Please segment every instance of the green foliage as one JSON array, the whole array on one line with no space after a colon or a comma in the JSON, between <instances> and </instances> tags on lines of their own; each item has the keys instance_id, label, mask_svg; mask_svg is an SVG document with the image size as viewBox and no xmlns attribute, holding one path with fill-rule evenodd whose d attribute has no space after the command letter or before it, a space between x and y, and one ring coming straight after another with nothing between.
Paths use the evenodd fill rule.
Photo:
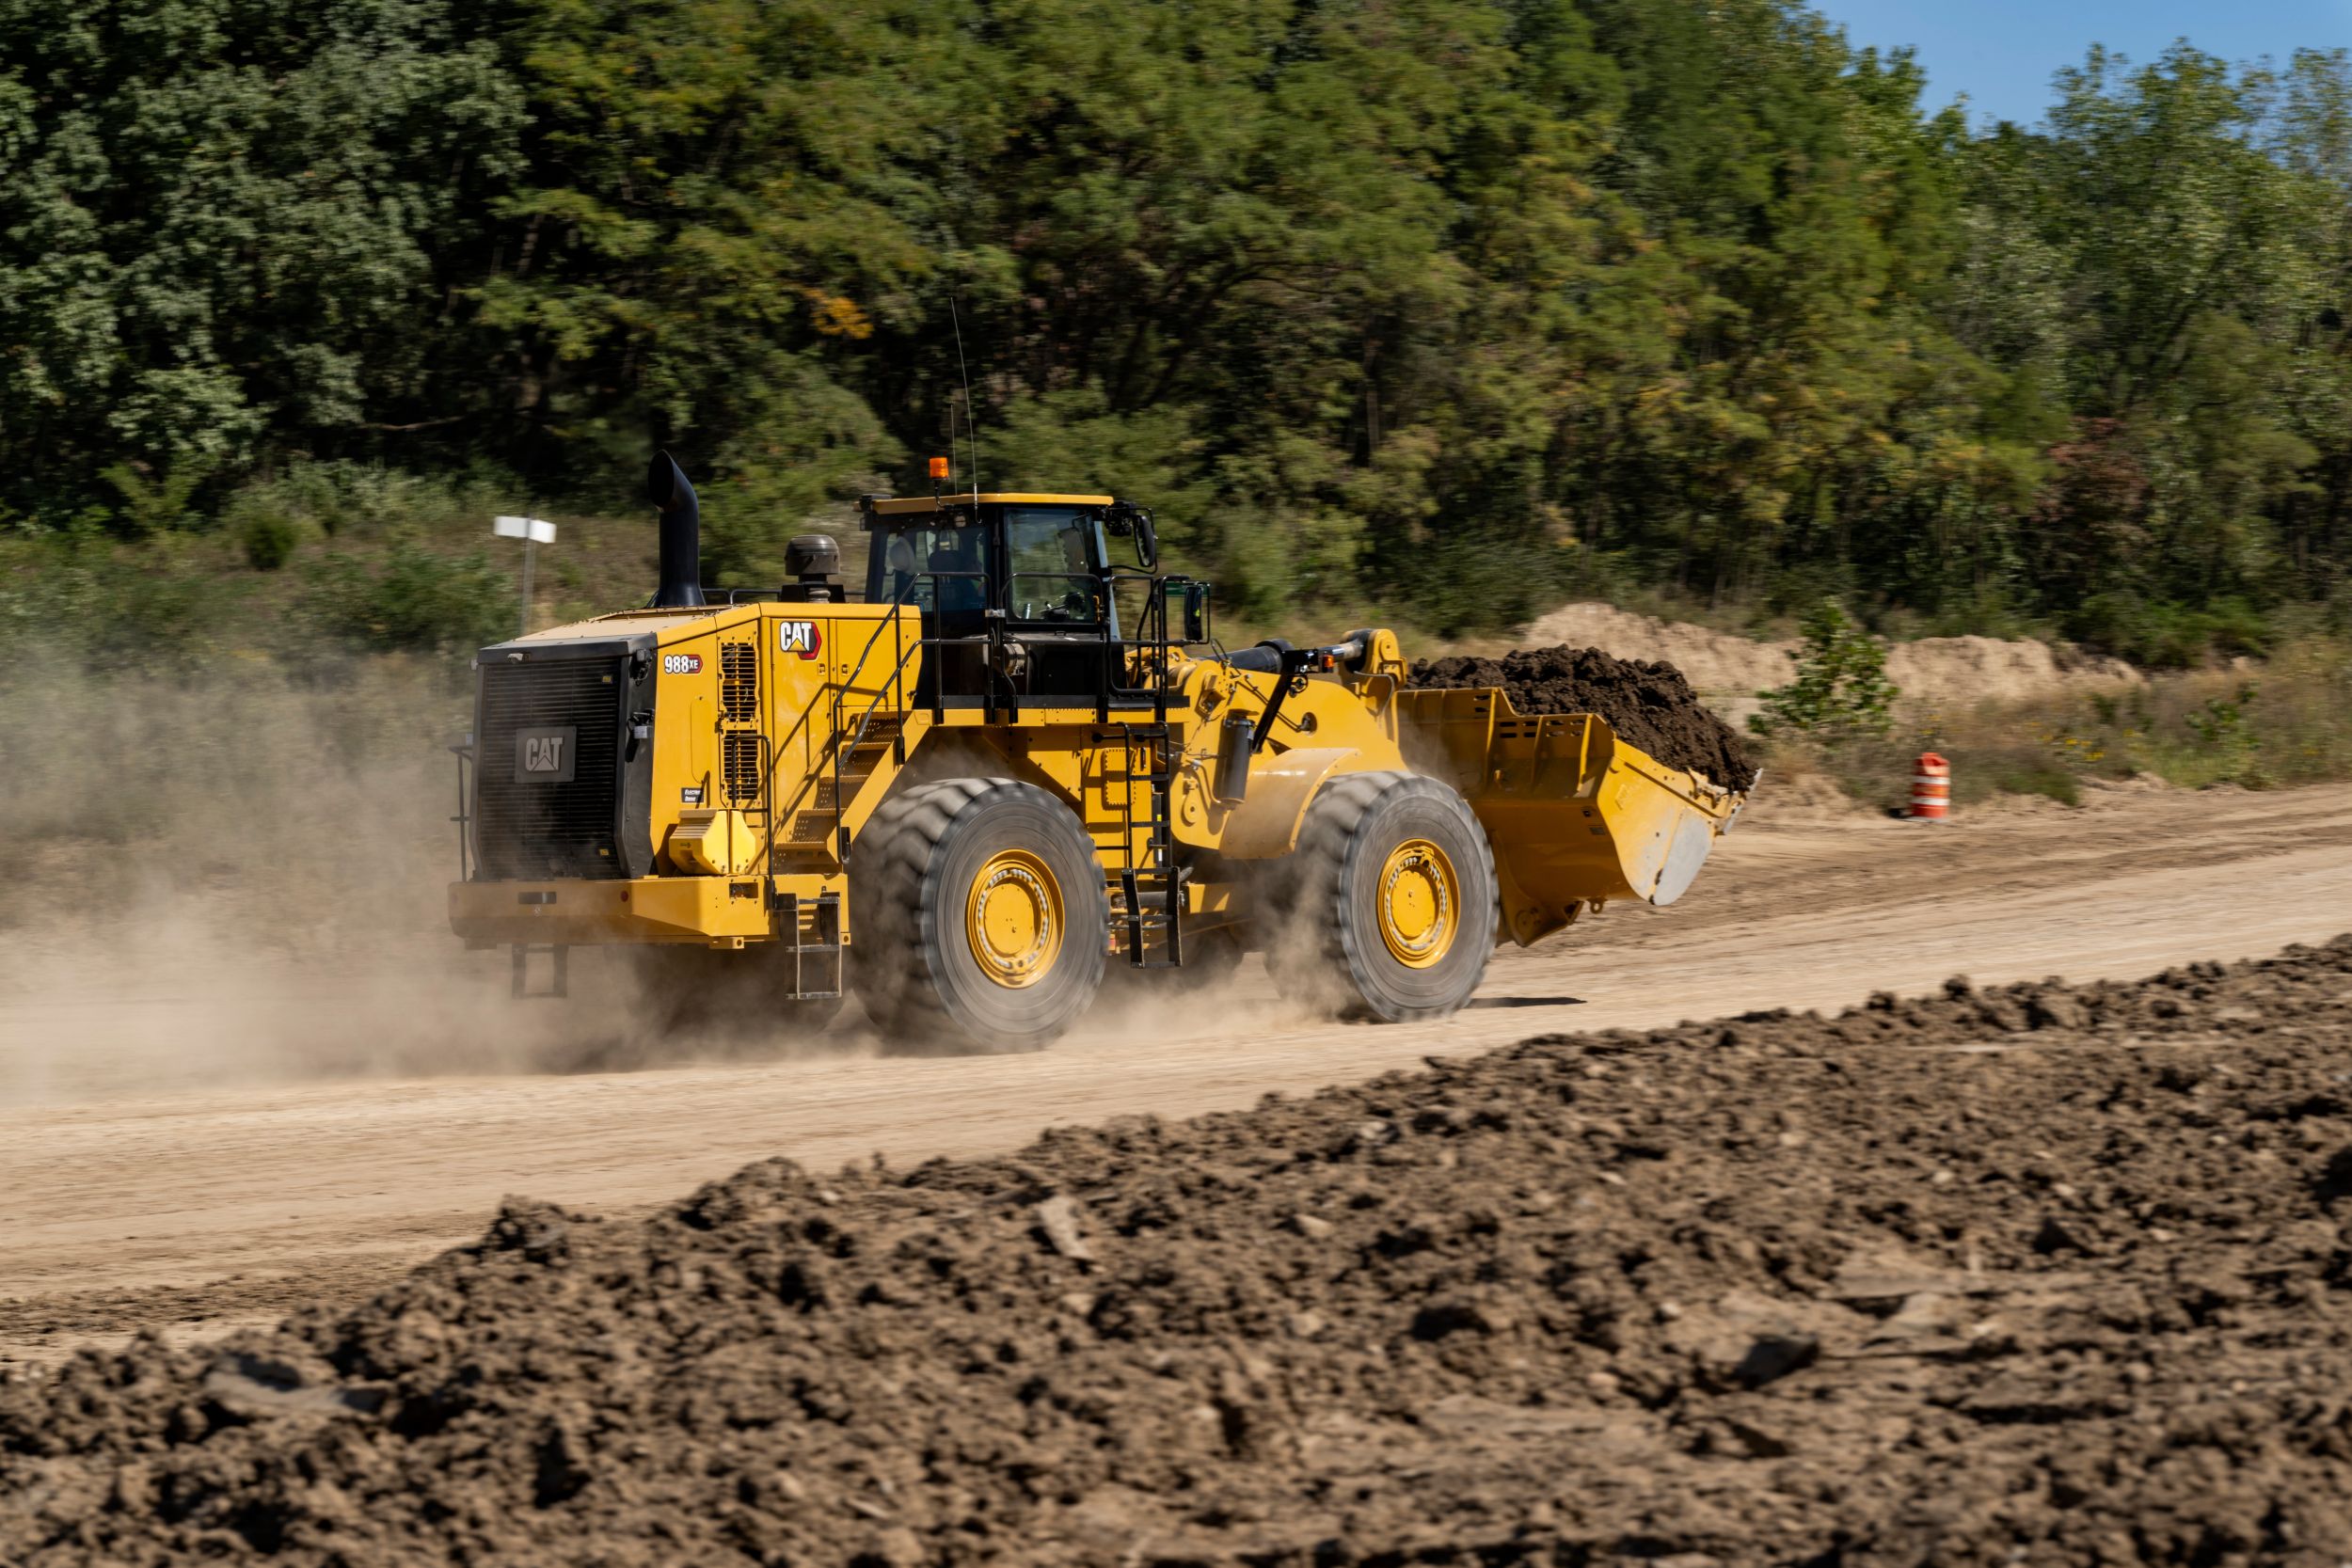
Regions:
<instances>
[{"instance_id":1,"label":"green foliage","mask_svg":"<svg viewBox=\"0 0 2352 1568\"><path fill-rule=\"evenodd\" d=\"M405 541L395 543L378 564L366 564L347 555L332 555L315 571L306 609L318 635L358 650L453 654L470 650L511 634L517 610L514 583L478 553L451 559Z\"/></svg>"},{"instance_id":2,"label":"green foliage","mask_svg":"<svg viewBox=\"0 0 2352 1568\"><path fill-rule=\"evenodd\" d=\"M1283 0L835 5L811 0L0 0L0 502L56 529L94 514L134 537L171 533L224 507L259 564L299 530L394 529L466 495L475 464L600 514L622 506L655 439L678 450L704 490L712 577L771 578L785 540L864 488L918 485L930 451L1005 483L1109 487L1155 506L1173 560L1219 578L1222 603L1260 619L1374 599L1448 632L1501 626L1595 580L1709 606L1802 607L1830 594L1907 626L2040 626L2140 658L2185 664L2265 643L2270 621L2352 580L2352 66L2338 53L2236 71L2184 44L2137 68L2099 50L2064 74L2045 124L1971 133L1960 112L1925 113L1915 61L1862 49L1795 0L1437 0L1300 7Z\"/></svg>"},{"instance_id":3,"label":"green foliage","mask_svg":"<svg viewBox=\"0 0 2352 1568\"><path fill-rule=\"evenodd\" d=\"M1836 600L1824 600L1806 617L1795 680L1786 687L1757 694L1764 699L1764 711L1751 718L1751 726L1759 736L1787 731L1833 738L1845 736L1887 734L1891 726L1890 707L1899 689L1884 675L1884 650L1880 641L1853 623Z\"/></svg>"},{"instance_id":4,"label":"green foliage","mask_svg":"<svg viewBox=\"0 0 2352 1568\"><path fill-rule=\"evenodd\" d=\"M2268 651L2274 640L2269 618L2242 596L2228 596L2201 605L2173 602L2151 602L2126 591L2091 594L2062 618L2064 626L2076 639L2151 669L2182 670L2197 667L2214 657L2259 656Z\"/></svg>"},{"instance_id":5,"label":"green foliage","mask_svg":"<svg viewBox=\"0 0 2352 1568\"><path fill-rule=\"evenodd\" d=\"M804 531L808 515L847 493L876 487L874 467L896 456L898 450L866 404L830 381L805 362L769 393L753 426L719 449L712 473L701 486L703 570L713 582L739 584L780 582L785 545L792 535Z\"/></svg>"},{"instance_id":6,"label":"green foliage","mask_svg":"<svg viewBox=\"0 0 2352 1568\"><path fill-rule=\"evenodd\" d=\"M0 653L8 659L55 654L88 660L94 669L167 672L195 658L236 628L242 607L240 590L198 556L202 541L166 536L134 547L111 536L92 518L66 531L0 538Z\"/></svg>"},{"instance_id":7,"label":"green foliage","mask_svg":"<svg viewBox=\"0 0 2352 1568\"><path fill-rule=\"evenodd\" d=\"M232 528L246 562L257 571L275 572L289 562L305 535L301 523L279 510L262 505L249 505L232 513Z\"/></svg>"},{"instance_id":8,"label":"green foliage","mask_svg":"<svg viewBox=\"0 0 2352 1568\"><path fill-rule=\"evenodd\" d=\"M103 470L101 476L117 493L120 501L114 514L120 531L134 539L185 526L191 519L191 501L208 475L211 465L200 458L177 464L168 473L153 478L143 472L144 465L118 463Z\"/></svg>"},{"instance_id":9,"label":"green foliage","mask_svg":"<svg viewBox=\"0 0 2352 1568\"><path fill-rule=\"evenodd\" d=\"M189 459L236 466L313 440L351 440L378 421L443 417L446 300L467 273L483 201L522 173L517 142L527 107L513 72L483 33L502 22L499 7L461 8L417 0L12 0L0 6L0 427L8 450L9 488L35 501L72 497L87 474L125 460L174 472Z\"/></svg>"}]
</instances>

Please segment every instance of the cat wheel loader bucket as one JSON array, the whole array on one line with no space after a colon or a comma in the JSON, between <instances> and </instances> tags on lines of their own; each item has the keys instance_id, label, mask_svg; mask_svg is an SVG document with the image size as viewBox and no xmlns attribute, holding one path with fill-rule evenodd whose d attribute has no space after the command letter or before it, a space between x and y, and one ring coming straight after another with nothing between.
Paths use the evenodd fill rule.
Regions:
<instances>
[{"instance_id":1,"label":"cat wheel loader bucket","mask_svg":"<svg viewBox=\"0 0 2352 1568\"><path fill-rule=\"evenodd\" d=\"M1447 782L1469 802L1491 842L1501 887L1502 934L1526 946L1613 898L1670 905L1692 884L1717 839L1732 826L1746 798L1698 775L1672 769L1617 736L1607 722L1595 715L1520 715L1499 689L1406 689L1398 695L1405 752L1418 771Z\"/></svg>"}]
</instances>

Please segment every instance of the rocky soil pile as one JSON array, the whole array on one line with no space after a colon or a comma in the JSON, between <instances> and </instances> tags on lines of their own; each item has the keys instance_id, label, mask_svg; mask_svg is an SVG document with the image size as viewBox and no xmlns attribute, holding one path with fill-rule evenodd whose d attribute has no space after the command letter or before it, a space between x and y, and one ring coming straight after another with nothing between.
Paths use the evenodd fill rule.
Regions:
<instances>
[{"instance_id":1,"label":"rocky soil pile","mask_svg":"<svg viewBox=\"0 0 2352 1568\"><path fill-rule=\"evenodd\" d=\"M1410 686L1438 688L1502 687L1519 714L1594 713L1605 719L1619 736L1672 768L1701 774L1727 788L1746 789L1756 768L1740 736L1701 705L1688 680L1673 664L1617 658L1598 648L1562 645L1513 651L1500 659L1462 657L1419 661L1409 671Z\"/></svg>"},{"instance_id":2,"label":"rocky soil pile","mask_svg":"<svg viewBox=\"0 0 2352 1568\"><path fill-rule=\"evenodd\" d=\"M188 1352L148 1341L0 1390L0 1563L160 1564L269 1554L289 1564L1240 1564L1677 1562L1892 1564L2335 1563L2352 1523L2352 937L2261 963L2193 966L2132 985L1968 987L1826 1018L1771 1013L1654 1032L1542 1037L1486 1057L1174 1126L1143 1118L1053 1134L1009 1159L815 1175L778 1161L750 1167L644 1222L612 1223L516 1200L476 1245L443 1256L369 1304Z\"/></svg>"}]
</instances>

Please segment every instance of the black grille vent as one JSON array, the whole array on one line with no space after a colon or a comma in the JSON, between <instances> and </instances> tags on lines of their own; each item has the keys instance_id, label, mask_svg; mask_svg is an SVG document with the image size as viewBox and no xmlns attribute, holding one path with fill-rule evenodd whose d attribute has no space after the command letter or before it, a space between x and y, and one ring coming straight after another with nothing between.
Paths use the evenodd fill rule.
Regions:
<instances>
[{"instance_id":1,"label":"black grille vent","mask_svg":"<svg viewBox=\"0 0 2352 1568\"><path fill-rule=\"evenodd\" d=\"M755 723L757 718L757 671L756 645L748 643L723 643L720 648L721 665L721 702L723 721L732 723Z\"/></svg>"},{"instance_id":2,"label":"black grille vent","mask_svg":"<svg viewBox=\"0 0 2352 1568\"><path fill-rule=\"evenodd\" d=\"M481 673L476 835L484 876L496 879L556 878L620 878L626 875L616 840L624 662L600 657L569 662L485 663ZM567 779L527 782L518 776L518 744L526 733L564 735L570 754Z\"/></svg>"},{"instance_id":3,"label":"black grille vent","mask_svg":"<svg viewBox=\"0 0 2352 1568\"><path fill-rule=\"evenodd\" d=\"M724 788L734 803L740 805L756 804L761 774L761 736L756 732L728 732L723 736L723 777Z\"/></svg>"}]
</instances>

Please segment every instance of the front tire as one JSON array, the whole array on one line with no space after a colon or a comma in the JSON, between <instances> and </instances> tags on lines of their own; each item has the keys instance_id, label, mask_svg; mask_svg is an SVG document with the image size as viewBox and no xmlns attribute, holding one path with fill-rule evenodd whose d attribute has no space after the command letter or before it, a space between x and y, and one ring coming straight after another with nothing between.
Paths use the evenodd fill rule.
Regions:
<instances>
[{"instance_id":1,"label":"front tire","mask_svg":"<svg viewBox=\"0 0 2352 1568\"><path fill-rule=\"evenodd\" d=\"M1481 983L1494 945L1499 906L1497 875L1486 832L1458 793L1437 781L1394 771L1340 776L1320 793L1306 814L1296 849L1282 869L1289 895L1281 899L1267 960L1286 992L1327 995L1343 1014L1391 1022L1439 1020L1461 1008Z\"/></svg>"},{"instance_id":2,"label":"front tire","mask_svg":"<svg viewBox=\"0 0 2352 1568\"><path fill-rule=\"evenodd\" d=\"M883 803L854 846L851 877L853 952L860 996L878 1029L900 1045L955 1052L1014 1052L1039 1049L1064 1031L1090 1006L1103 980L1109 921L1104 881L1093 843L1068 806L1040 788L1012 780L967 777L917 786Z\"/></svg>"}]
</instances>

